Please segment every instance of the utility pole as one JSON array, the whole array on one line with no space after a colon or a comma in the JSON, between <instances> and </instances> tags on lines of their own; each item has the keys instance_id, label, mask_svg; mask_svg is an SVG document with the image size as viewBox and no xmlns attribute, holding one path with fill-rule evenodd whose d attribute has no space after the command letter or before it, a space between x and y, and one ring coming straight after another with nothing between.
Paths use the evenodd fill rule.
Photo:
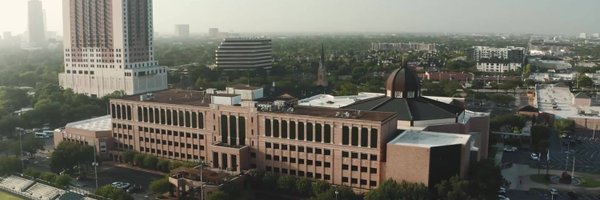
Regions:
<instances>
[{"instance_id":1,"label":"utility pole","mask_svg":"<svg viewBox=\"0 0 600 200\"><path fill-rule=\"evenodd\" d=\"M22 135L23 129L19 127L16 127L16 131L17 130L19 135L20 151L21 168L22 169L21 172L24 173L24 163L23 150L22 139Z\"/></svg>"},{"instance_id":2,"label":"utility pole","mask_svg":"<svg viewBox=\"0 0 600 200\"><path fill-rule=\"evenodd\" d=\"M95 180L95 187L97 191L98 189L98 176L97 171L98 163L96 157L96 146L94 143L94 147L93 156L94 162L91 164L94 166Z\"/></svg>"}]
</instances>

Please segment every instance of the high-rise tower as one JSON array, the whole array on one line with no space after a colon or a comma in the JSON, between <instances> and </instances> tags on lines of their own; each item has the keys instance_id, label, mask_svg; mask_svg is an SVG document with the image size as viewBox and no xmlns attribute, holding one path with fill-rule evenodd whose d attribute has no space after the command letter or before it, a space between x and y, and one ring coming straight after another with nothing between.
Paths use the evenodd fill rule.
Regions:
<instances>
[{"instance_id":1,"label":"high-rise tower","mask_svg":"<svg viewBox=\"0 0 600 200\"><path fill-rule=\"evenodd\" d=\"M328 86L327 75L327 70L325 66L325 62L324 47L322 43L321 48L321 53L318 71L317 76L317 85L319 86L326 87Z\"/></svg>"},{"instance_id":2,"label":"high-rise tower","mask_svg":"<svg viewBox=\"0 0 600 200\"><path fill-rule=\"evenodd\" d=\"M28 3L28 41L30 47L44 47L46 43L45 31L44 12L42 6L42 2L39 0L30 0Z\"/></svg>"},{"instance_id":3,"label":"high-rise tower","mask_svg":"<svg viewBox=\"0 0 600 200\"><path fill-rule=\"evenodd\" d=\"M155 57L153 46L153 31L152 0L96 0L92 1L70 0L63 0L65 72L59 74L59 82L62 87L72 89L77 93L100 97L120 90L129 95L150 92L167 88L167 75L166 68L159 65Z\"/></svg>"}]
</instances>

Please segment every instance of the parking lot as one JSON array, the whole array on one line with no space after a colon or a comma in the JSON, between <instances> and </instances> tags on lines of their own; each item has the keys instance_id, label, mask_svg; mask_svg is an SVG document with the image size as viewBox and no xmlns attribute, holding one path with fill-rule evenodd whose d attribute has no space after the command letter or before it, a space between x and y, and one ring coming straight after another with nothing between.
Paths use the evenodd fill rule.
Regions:
<instances>
[{"instance_id":1,"label":"parking lot","mask_svg":"<svg viewBox=\"0 0 600 200\"><path fill-rule=\"evenodd\" d=\"M596 138L597 139L592 139L592 137L576 136L574 139L579 142L573 142L572 144L567 146L560 144L560 148L554 148L561 150L559 152L551 153L551 157L550 168L554 169L563 170L566 168L571 171L573 164L573 158L575 158L575 172L596 173L600 173L600 140Z\"/></svg>"},{"instance_id":2,"label":"parking lot","mask_svg":"<svg viewBox=\"0 0 600 200\"><path fill-rule=\"evenodd\" d=\"M132 184L130 185L142 186L141 192L140 190L132 194L135 199L146 199L146 196L150 196L148 189L150 182L162 178L162 176L150 173L124 168L105 165L99 170L98 177L98 181L99 187L110 184L114 182L126 182ZM95 188L95 179L87 179L82 181L81 181L85 186L83 187L87 190L93 191Z\"/></svg>"}]
</instances>

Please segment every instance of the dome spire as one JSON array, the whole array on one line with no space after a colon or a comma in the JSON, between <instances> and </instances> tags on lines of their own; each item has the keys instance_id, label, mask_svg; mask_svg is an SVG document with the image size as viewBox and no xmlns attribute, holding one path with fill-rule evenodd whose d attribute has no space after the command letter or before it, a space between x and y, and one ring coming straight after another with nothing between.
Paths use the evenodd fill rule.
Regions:
<instances>
[{"instance_id":1,"label":"dome spire","mask_svg":"<svg viewBox=\"0 0 600 200\"><path fill-rule=\"evenodd\" d=\"M420 83L419 79L414 70L409 68L406 61L403 56L402 61L402 66L391 73L387 80L386 89L386 96L394 98L418 98L421 94L420 87Z\"/></svg>"}]
</instances>

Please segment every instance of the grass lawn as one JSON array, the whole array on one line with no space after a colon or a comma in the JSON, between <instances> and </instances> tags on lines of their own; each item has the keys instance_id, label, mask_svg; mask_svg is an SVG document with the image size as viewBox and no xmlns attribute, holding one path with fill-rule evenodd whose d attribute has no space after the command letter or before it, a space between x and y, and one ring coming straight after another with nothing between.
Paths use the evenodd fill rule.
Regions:
<instances>
[{"instance_id":1,"label":"grass lawn","mask_svg":"<svg viewBox=\"0 0 600 200\"><path fill-rule=\"evenodd\" d=\"M600 187L600 180L588 178L586 177L583 178L583 184L582 182L581 186L586 187L592 188L599 187Z\"/></svg>"},{"instance_id":2,"label":"grass lawn","mask_svg":"<svg viewBox=\"0 0 600 200\"><path fill-rule=\"evenodd\" d=\"M551 181L547 179L545 174L541 174L539 175L535 174L530 176L531 180L537 183L545 184L549 184L553 183Z\"/></svg>"},{"instance_id":3,"label":"grass lawn","mask_svg":"<svg viewBox=\"0 0 600 200\"><path fill-rule=\"evenodd\" d=\"M0 199L5 200L23 200L23 199L19 197L3 191L0 191Z\"/></svg>"}]
</instances>

